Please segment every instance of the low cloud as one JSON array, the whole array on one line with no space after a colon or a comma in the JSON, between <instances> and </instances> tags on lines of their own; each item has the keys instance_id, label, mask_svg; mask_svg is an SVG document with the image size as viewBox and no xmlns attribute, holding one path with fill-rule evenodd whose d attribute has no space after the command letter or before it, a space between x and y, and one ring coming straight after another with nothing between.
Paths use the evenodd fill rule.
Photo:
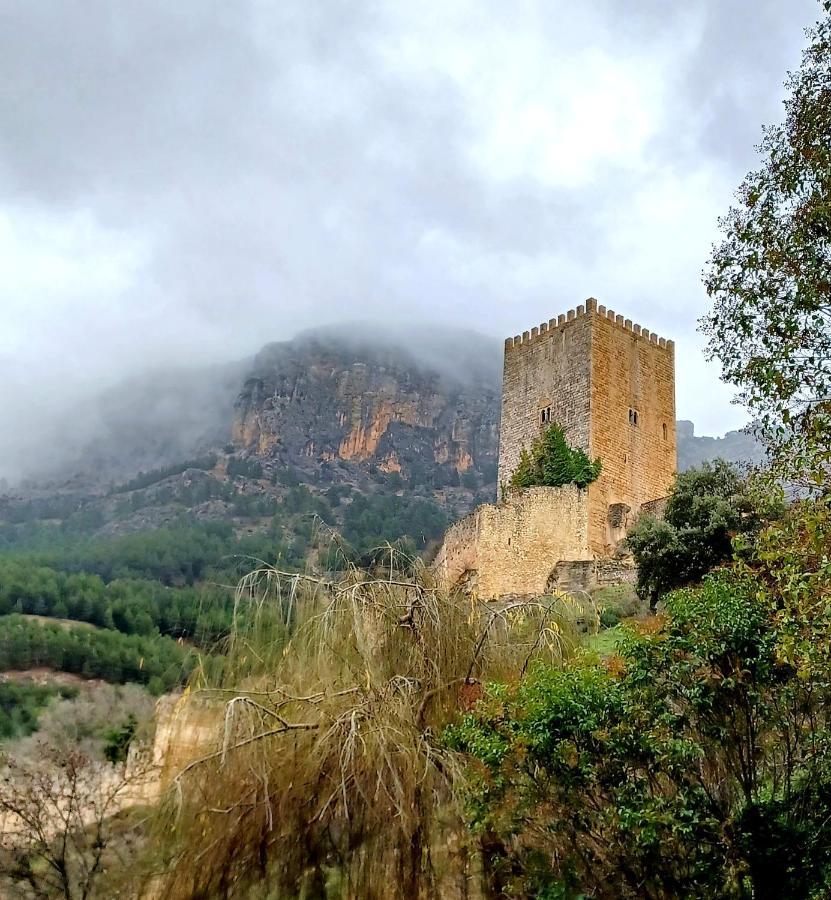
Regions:
<instances>
[{"instance_id":1,"label":"low cloud","mask_svg":"<svg viewBox=\"0 0 831 900\"><path fill-rule=\"evenodd\" d=\"M678 342L678 410L706 433L737 426L744 418L703 358L694 321L707 307L699 275L733 191L753 161L762 123L779 119L784 72L797 65L804 31L820 11L814 0L694 0L668 15L665 2L513 3L308 3L70 0L24 3L0 0L0 317L0 475L62 452L58 422L84 421L92 394L155 366L200 365L250 356L264 343L332 322L423 322L436 329L457 325L498 337L515 333L592 297Z\"/></svg>"}]
</instances>

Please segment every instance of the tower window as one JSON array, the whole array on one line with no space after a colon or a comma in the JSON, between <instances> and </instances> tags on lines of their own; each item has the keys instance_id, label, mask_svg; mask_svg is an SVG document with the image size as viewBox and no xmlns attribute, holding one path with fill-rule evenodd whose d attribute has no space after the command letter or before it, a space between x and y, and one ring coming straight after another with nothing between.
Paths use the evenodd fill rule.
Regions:
<instances>
[{"instance_id":1,"label":"tower window","mask_svg":"<svg viewBox=\"0 0 831 900\"><path fill-rule=\"evenodd\" d=\"M540 412L540 424L543 425L547 424L551 422L551 407L549 406L544 408Z\"/></svg>"},{"instance_id":2,"label":"tower window","mask_svg":"<svg viewBox=\"0 0 831 900\"><path fill-rule=\"evenodd\" d=\"M631 408L629 410L629 422L631 425L638 426L638 411Z\"/></svg>"},{"instance_id":3,"label":"tower window","mask_svg":"<svg viewBox=\"0 0 831 900\"><path fill-rule=\"evenodd\" d=\"M662 423L662 431L663 439L666 440L668 436L668 431L666 423Z\"/></svg>"}]
</instances>

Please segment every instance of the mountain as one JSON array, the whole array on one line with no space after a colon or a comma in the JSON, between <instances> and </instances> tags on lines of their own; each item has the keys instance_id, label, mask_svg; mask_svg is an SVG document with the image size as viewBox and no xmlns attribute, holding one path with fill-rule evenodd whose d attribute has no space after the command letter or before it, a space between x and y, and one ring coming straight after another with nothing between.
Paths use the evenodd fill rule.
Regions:
<instances>
[{"instance_id":1,"label":"mountain","mask_svg":"<svg viewBox=\"0 0 831 900\"><path fill-rule=\"evenodd\" d=\"M267 346L256 358L237 400L232 441L237 449L260 460L267 468L293 466L304 472L327 471L347 462L398 474L408 483L428 482L438 487L458 482L459 476L469 472L485 484L495 484L498 443L498 382L495 372L461 372L423 363L404 346L379 346L356 340L345 341L317 335L305 335L295 341ZM479 336L465 335L465 347L469 352L476 342L487 343Z\"/></svg>"},{"instance_id":2,"label":"mountain","mask_svg":"<svg viewBox=\"0 0 831 900\"><path fill-rule=\"evenodd\" d=\"M17 545L68 537L106 538L161 528L230 524L236 535L273 535L298 565L314 547L312 519L336 528L360 553L387 540L406 539L418 550L438 539L448 523L495 495L500 372L498 342L469 332L387 332L353 329L319 331L265 346L257 356L234 365L200 370L154 372L109 392L97 401L98 435L81 456L50 477L0 494L0 545Z\"/></svg>"},{"instance_id":3,"label":"mountain","mask_svg":"<svg viewBox=\"0 0 831 900\"><path fill-rule=\"evenodd\" d=\"M729 431L722 437L696 436L693 422L686 420L678 420L677 427L678 470L682 471L698 466L704 462L718 458L737 464L761 464L765 457L764 448L754 436L746 431Z\"/></svg>"},{"instance_id":4,"label":"mountain","mask_svg":"<svg viewBox=\"0 0 831 900\"><path fill-rule=\"evenodd\" d=\"M231 523L238 533L259 533L280 526L286 534L308 531L306 520L312 513L348 534L357 544L405 535L423 544L436 539L445 524L495 496L501 372L499 342L471 332L421 329L398 330L365 326L322 329L266 346L254 357L234 364L199 369L155 371L100 396L94 409L98 432L81 457L50 478L0 495L0 528L5 522L7 541L38 523L60 523L65 530L99 537L152 529L182 521ZM738 462L759 460L762 452L751 436L737 431L718 438L696 436L691 422L678 422L679 469L719 456ZM413 515L405 522L404 505Z\"/></svg>"}]
</instances>

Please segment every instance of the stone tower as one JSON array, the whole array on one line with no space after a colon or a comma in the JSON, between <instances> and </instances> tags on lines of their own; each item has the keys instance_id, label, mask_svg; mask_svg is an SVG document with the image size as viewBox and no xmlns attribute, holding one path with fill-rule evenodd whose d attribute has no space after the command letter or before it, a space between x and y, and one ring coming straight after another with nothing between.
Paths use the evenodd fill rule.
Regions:
<instances>
[{"instance_id":1,"label":"stone tower","mask_svg":"<svg viewBox=\"0 0 831 900\"><path fill-rule=\"evenodd\" d=\"M635 579L633 563L615 553L630 523L645 506L656 505L670 493L676 466L676 441L674 387L674 345L589 299L584 305L506 341L499 460L500 499L496 504L485 504L449 528L432 566L438 584L448 591L459 589L484 599L542 595L555 590L586 590ZM563 427L568 441L602 462L601 476L584 490L572 484L504 491L522 453L542 430L555 422Z\"/></svg>"},{"instance_id":2,"label":"stone tower","mask_svg":"<svg viewBox=\"0 0 831 900\"><path fill-rule=\"evenodd\" d=\"M602 461L601 477L588 488L588 551L595 556L606 555L623 536L627 525L644 504L667 496L676 468L676 441L674 383L674 345L590 299L585 304L505 342L505 349L499 460L500 497L516 467L523 447L529 448L534 438L550 423L561 424L570 443Z\"/></svg>"}]
</instances>

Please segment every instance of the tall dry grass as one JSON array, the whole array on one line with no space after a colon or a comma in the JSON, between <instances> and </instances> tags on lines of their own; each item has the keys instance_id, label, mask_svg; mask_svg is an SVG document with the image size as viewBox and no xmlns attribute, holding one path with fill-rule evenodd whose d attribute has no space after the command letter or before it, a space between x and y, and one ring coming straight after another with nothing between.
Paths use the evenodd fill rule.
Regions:
<instances>
[{"instance_id":1,"label":"tall dry grass","mask_svg":"<svg viewBox=\"0 0 831 900\"><path fill-rule=\"evenodd\" d=\"M213 684L197 675L192 694L217 702L217 725L214 745L177 775L168 793L161 822L165 852L162 894L171 898L246 896L255 884L258 897L380 897L467 896L468 874L464 861L463 826L457 794L460 773L456 760L439 739L444 727L474 702L485 680L515 681L536 660L558 663L571 654L576 642L575 620L586 612L564 596L490 605L459 596L441 596L421 564L388 551L386 568L368 573L354 568L333 579L260 568L242 580L237 592L235 626L227 646L227 665Z\"/></svg>"}]
</instances>

